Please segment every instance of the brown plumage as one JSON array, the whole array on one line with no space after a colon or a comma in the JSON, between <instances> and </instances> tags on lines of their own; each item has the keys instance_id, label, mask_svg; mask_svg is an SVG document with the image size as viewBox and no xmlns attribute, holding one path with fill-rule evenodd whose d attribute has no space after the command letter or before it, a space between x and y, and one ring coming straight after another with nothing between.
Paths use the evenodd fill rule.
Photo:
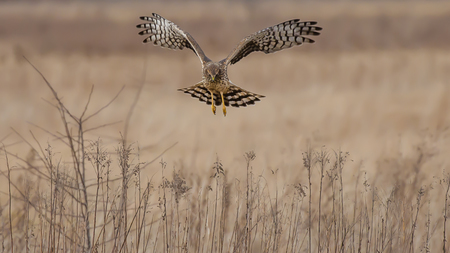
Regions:
<instances>
[{"instance_id":1,"label":"brown plumage","mask_svg":"<svg viewBox=\"0 0 450 253\"><path fill-rule=\"evenodd\" d=\"M226 106L243 107L253 104L264 96L247 91L235 85L228 79L227 70L228 65L236 63L244 57L253 52L260 51L268 54L305 43L314 43L314 40L308 38L303 36L316 36L320 34L321 27L316 26L317 22L312 21L302 22L298 19L287 21L252 34L243 39L228 56L228 57L218 62L211 61L204 53L200 47L190 34L181 30L177 25L170 21L165 19L157 14L153 13L152 17L140 17L141 20L149 21L147 23L139 24L136 28L144 28L139 34L149 36L144 39L143 43L153 42L153 44L172 49L178 49L189 48L198 56L202 64L203 76L202 81L193 86L179 90L211 105L213 113L215 114L215 106L222 105L224 115L226 115Z\"/></svg>"}]
</instances>

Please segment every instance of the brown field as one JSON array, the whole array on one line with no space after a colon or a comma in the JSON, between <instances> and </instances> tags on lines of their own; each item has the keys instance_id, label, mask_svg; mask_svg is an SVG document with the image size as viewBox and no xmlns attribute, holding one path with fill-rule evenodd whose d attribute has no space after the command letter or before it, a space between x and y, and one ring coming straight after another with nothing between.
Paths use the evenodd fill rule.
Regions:
<instances>
[{"instance_id":1,"label":"brown field","mask_svg":"<svg viewBox=\"0 0 450 253\"><path fill-rule=\"evenodd\" d=\"M413 252L448 252L449 231L445 232L450 165L450 28L450 2L420 2L276 3L174 2L165 3L120 2L110 3L0 3L0 139L4 148L0 149L1 186L0 205L2 230L0 239L5 253L11 250L11 226L15 251L47 251L52 248L65 252L87 252L81 183L75 172L75 162L85 163L91 236L105 236L97 240L99 252L158 252ZM211 107L175 90L197 83L201 79L200 62L190 50L177 52L142 44L135 27L141 15L160 14L193 35L209 57L215 60L223 59L243 37L258 30L292 18L317 21L324 29L314 45L307 45L270 55L255 52L229 68L229 77L236 85L267 97L250 108L229 108L227 117L212 114ZM79 128L73 120L67 119L68 133L57 109L57 101L44 81L23 56L27 58L47 79L70 112L80 118L93 88L86 116L96 112L119 94L112 104L83 124L86 149L70 148L58 139L69 134L78 141ZM111 159L108 188L103 183L97 193L95 166L99 163L82 157L92 154L91 144L98 140ZM152 183L147 212L140 208L147 181ZM122 135L131 146L130 160L123 164ZM221 161L226 176L212 178L217 158ZM322 167L318 164L321 150L329 153L330 162ZM255 151L249 174L245 153ZM309 149L313 155L310 171L304 160ZM347 154L345 162L335 163L340 152ZM125 167L131 170L141 168L124 176L120 170ZM324 168L323 187L321 191L320 168ZM160 160L167 164L163 176ZM7 178L8 167L11 171L11 182ZM100 203L102 210L95 209L95 203ZM141 228L148 234L137 235ZM173 184L161 184L166 178ZM99 180L106 183L106 173Z\"/></svg>"}]
</instances>

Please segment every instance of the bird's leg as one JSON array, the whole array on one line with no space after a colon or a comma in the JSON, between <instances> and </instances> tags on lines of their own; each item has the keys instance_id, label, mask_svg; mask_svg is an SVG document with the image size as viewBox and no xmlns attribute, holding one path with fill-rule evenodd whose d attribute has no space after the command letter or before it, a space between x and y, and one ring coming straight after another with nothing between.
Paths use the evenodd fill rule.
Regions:
<instances>
[{"instance_id":1,"label":"bird's leg","mask_svg":"<svg viewBox=\"0 0 450 253\"><path fill-rule=\"evenodd\" d=\"M213 92L210 91L211 95L211 99L212 103L211 105L212 111L214 114L215 116L216 112L216 108L215 105Z\"/></svg>"},{"instance_id":2,"label":"bird's leg","mask_svg":"<svg viewBox=\"0 0 450 253\"><path fill-rule=\"evenodd\" d=\"M222 101L223 113L225 117L226 115L227 111L226 113L226 108L224 102L223 92L220 92Z\"/></svg>"}]
</instances>

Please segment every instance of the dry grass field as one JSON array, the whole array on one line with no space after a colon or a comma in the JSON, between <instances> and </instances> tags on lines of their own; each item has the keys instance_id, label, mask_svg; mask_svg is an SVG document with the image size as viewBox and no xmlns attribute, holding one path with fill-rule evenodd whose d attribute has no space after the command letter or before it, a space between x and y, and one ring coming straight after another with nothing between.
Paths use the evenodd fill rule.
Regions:
<instances>
[{"instance_id":1,"label":"dry grass field","mask_svg":"<svg viewBox=\"0 0 450 253\"><path fill-rule=\"evenodd\" d=\"M303 3L269 1L260 3L171 1L167 2L101 2L41 2L0 2L0 171L1 252L29 252L449 252L449 232L446 228L450 179L450 16L450 3L438 1ZM236 85L267 97L253 107L228 109L228 116L212 115L211 107L175 90L198 83L201 77L201 64L191 50L173 51L143 44L135 26L139 17L153 12L162 15L193 35L209 57L218 60L225 57L244 36L288 19L316 20L324 28L316 43L268 55L255 52L229 68L229 77ZM31 64L37 68L56 92L56 96Z\"/></svg>"}]
</instances>

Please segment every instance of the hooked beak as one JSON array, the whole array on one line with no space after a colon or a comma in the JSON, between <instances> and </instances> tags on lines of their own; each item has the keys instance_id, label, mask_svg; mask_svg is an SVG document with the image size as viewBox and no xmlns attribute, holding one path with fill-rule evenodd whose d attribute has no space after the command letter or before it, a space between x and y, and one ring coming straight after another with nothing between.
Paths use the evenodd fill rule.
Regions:
<instances>
[{"instance_id":1,"label":"hooked beak","mask_svg":"<svg viewBox=\"0 0 450 253\"><path fill-rule=\"evenodd\" d=\"M215 80L215 76L211 76L213 81Z\"/></svg>"}]
</instances>

